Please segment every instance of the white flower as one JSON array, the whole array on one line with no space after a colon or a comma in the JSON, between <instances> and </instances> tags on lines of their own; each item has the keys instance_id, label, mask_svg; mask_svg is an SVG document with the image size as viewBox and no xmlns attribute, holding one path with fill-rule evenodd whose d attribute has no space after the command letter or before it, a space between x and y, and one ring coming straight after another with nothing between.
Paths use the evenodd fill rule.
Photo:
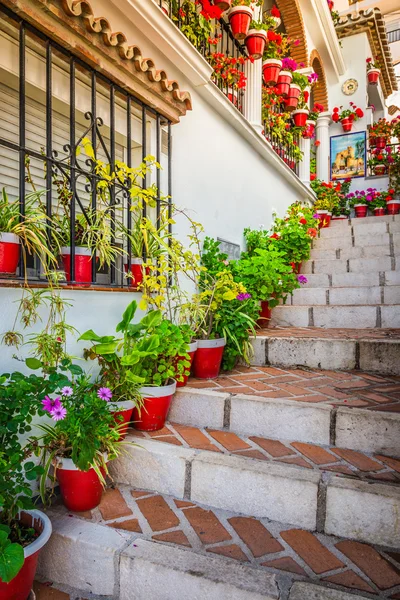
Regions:
<instances>
[{"instance_id":1,"label":"white flower","mask_svg":"<svg viewBox=\"0 0 400 600\"><path fill-rule=\"evenodd\" d=\"M279 280L278 283L279 285L283 285L283 284L282 280Z\"/></svg>"}]
</instances>

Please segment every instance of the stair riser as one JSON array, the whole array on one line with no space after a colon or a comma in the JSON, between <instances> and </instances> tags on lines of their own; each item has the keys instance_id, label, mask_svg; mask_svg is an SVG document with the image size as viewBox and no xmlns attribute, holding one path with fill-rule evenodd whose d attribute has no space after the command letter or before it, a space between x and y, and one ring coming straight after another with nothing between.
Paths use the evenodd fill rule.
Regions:
<instances>
[{"instance_id":1,"label":"stair riser","mask_svg":"<svg viewBox=\"0 0 400 600\"><path fill-rule=\"evenodd\" d=\"M392 456L400 456L400 437L398 433L400 425L400 416L395 413L385 413L361 409L335 408L331 405L323 404L314 404L286 399L265 398L238 394L233 395L204 390L194 390L190 391L181 390L175 395L170 411L170 421L186 425L219 429L224 428L240 435L249 436L255 435L268 438L327 445L335 445L349 449L386 454ZM381 360L390 359L389 355L381 351ZM212 405L212 413L207 412Z\"/></svg>"},{"instance_id":2,"label":"stair riser","mask_svg":"<svg viewBox=\"0 0 400 600\"><path fill-rule=\"evenodd\" d=\"M385 245L363 246L350 247L338 250L336 249L312 249L310 256L312 260L336 260L338 259L343 260L365 258L390 257L391 253L390 244Z\"/></svg>"},{"instance_id":3,"label":"stair riser","mask_svg":"<svg viewBox=\"0 0 400 600\"><path fill-rule=\"evenodd\" d=\"M363 248L368 247L372 244L375 246L385 246L390 244L390 234L388 233L375 234L372 238L368 235L357 233L357 237L354 241L354 246L353 243L352 237L346 234L343 236L341 232L337 233L336 237L326 238L323 237L315 239L313 243L313 248L317 250L326 250L326 251L339 249L344 252L348 251L355 247Z\"/></svg>"},{"instance_id":4,"label":"stair riser","mask_svg":"<svg viewBox=\"0 0 400 600\"><path fill-rule=\"evenodd\" d=\"M295 306L316 305L377 305L383 303L392 304L396 302L400 302L400 286L390 288L371 287L339 288L328 288L324 289L314 288L307 288L295 290L291 298L287 300L286 304Z\"/></svg>"},{"instance_id":5,"label":"stair riser","mask_svg":"<svg viewBox=\"0 0 400 600\"><path fill-rule=\"evenodd\" d=\"M273 309L271 321L271 327L277 326L292 327L316 327L350 329L360 329L380 327L385 328L400 328L400 310L399 305L365 306L366 305L356 306L331 305L327 306L296 306L280 305Z\"/></svg>"},{"instance_id":6,"label":"stair riser","mask_svg":"<svg viewBox=\"0 0 400 600\"><path fill-rule=\"evenodd\" d=\"M240 457L200 451L193 458L193 451L175 446L171 448L162 443L147 439L141 441L141 448L128 449L128 453L111 464L113 478L116 482L161 492L157 483L162 475L177 483L176 489L170 493L179 498L201 503L213 507L236 512L255 517L277 520L308 529L324 532L325 526L324 513L328 515L326 527L336 527L336 535L346 530L346 536L361 541L383 544L395 548L400 542L400 528L396 518L400 511L400 492L397 488L373 484L373 489L380 501L380 511L375 503L369 505L371 484L348 479L338 482L336 477L331 477L327 484L326 505L324 495L318 494L322 475L315 471ZM345 504L350 494L353 501L346 509L342 519L337 507ZM181 462L192 465L182 473ZM139 464L147 467L138 469ZM359 512L359 506L363 506L363 510Z\"/></svg>"},{"instance_id":7,"label":"stair riser","mask_svg":"<svg viewBox=\"0 0 400 600\"><path fill-rule=\"evenodd\" d=\"M302 267L302 272L306 275L309 273L334 275L332 274L343 274L347 272L356 273L376 273L394 270L394 260L389 255L377 258L340 259L324 260L311 260L304 263ZM400 262L398 259L396 269L399 270L400 266Z\"/></svg>"}]
</instances>

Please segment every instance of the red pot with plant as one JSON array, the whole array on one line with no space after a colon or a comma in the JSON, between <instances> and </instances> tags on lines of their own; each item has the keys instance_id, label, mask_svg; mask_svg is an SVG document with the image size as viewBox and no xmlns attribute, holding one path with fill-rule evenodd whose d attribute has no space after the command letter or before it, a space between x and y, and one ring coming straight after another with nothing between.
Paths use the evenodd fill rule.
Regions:
<instances>
[{"instance_id":1,"label":"red pot with plant","mask_svg":"<svg viewBox=\"0 0 400 600\"><path fill-rule=\"evenodd\" d=\"M358 218L362 218L366 217L368 209L368 206L365 204L355 204L354 207L355 212L355 216Z\"/></svg>"},{"instance_id":2,"label":"red pot with plant","mask_svg":"<svg viewBox=\"0 0 400 600\"><path fill-rule=\"evenodd\" d=\"M400 200L390 200L388 201L387 202L387 213L390 215L395 215L400 213Z\"/></svg>"},{"instance_id":3,"label":"red pot with plant","mask_svg":"<svg viewBox=\"0 0 400 600\"><path fill-rule=\"evenodd\" d=\"M245 40L246 47L249 55L257 60L261 58L264 52L265 45L267 40L267 34L265 30L251 29L248 34Z\"/></svg>"},{"instance_id":4,"label":"red pot with plant","mask_svg":"<svg viewBox=\"0 0 400 600\"><path fill-rule=\"evenodd\" d=\"M378 85L380 74L380 69L372 69L367 73L368 83L371 85Z\"/></svg>"},{"instance_id":5,"label":"red pot with plant","mask_svg":"<svg viewBox=\"0 0 400 600\"><path fill-rule=\"evenodd\" d=\"M249 31L250 24L253 16L253 10L248 6L236 6L231 8L228 15L229 20L233 36L236 40L241 41L245 39Z\"/></svg>"},{"instance_id":6,"label":"red pot with plant","mask_svg":"<svg viewBox=\"0 0 400 600\"><path fill-rule=\"evenodd\" d=\"M278 81L279 76L282 66L282 60L271 58L267 58L269 59L264 60L262 65L264 82L267 87L274 86Z\"/></svg>"},{"instance_id":7,"label":"red pot with plant","mask_svg":"<svg viewBox=\"0 0 400 600\"><path fill-rule=\"evenodd\" d=\"M290 86L288 99L285 101L286 109L287 111L291 112L296 109L298 104L301 92L301 89L299 85L295 84L291 84Z\"/></svg>"},{"instance_id":8,"label":"red pot with plant","mask_svg":"<svg viewBox=\"0 0 400 600\"><path fill-rule=\"evenodd\" d=\"M272 310L269 306L269 305L268 301L261 301L260 304L260 309L259 318L257 321L257 325L261 328L268 328L271 318Z\"/></svg>"},{"instance_id":9,"label":"red pot with plant","mask_svg":"<svg viewBox=\"0 0 400 600\"><path fill-rule=\"evenodd\" d=\"M77 246L75 249L74 263L75 267L74 283L91 285L92 277L92 252L90 248ZM71 282L71 249L68 247L62 247L61 251L64 268L67 282Z\"/></svg>"},{"instance_id":10,"label":"red pot with plant","mask_svg":"<svg viewBox=\"0 0 400 600\"><path fill-rule=\"evenodd\" d=\"M173 396L176 390L177 384L175 380L170 380L167 385L161 386L144 386L139 389L140 394L142 395L143 405L140 410L135 406L133 413L133 424L134 428L140 431L156 431L162 429L166 421Z\"/></svg>"},{"instance_id":11,"label":"red pot with plant","mask_svg":"<svg viewBox=\"0 0 400 600\"><path fill-rule=\"evenodd\" d=\"M94 468L91 468L87 471L80 471L70 458L58 457L57 456L55 470L56 477L58 481L63 502L67 509L74 512L82 512L94 509L100 504L103 490L103 485L99 477ZM100 469L104 478L105 473L103 469Z\"/></svg>"},{"instance_id":12,"label":"red pot with plant","mask_svg":"<svg viewBox=\"0 0 400 600\"><path fill-rule=\"evenodd\" d=\"M347 118L343 118L341 122L342 126L344 132L350 132L352 131L353 123L349 117L345 117Z\"/></svg>"},{"instance_id":13,"label":"red pot with plant","mask_svg":"<svg viewBox=\"0 0 400 600\"><path fill-rule=\"evenodd\" d=\"M387 144L387 139L384 137L376 137L374 140L374 146L378 149L385 149Z\"/></svg>"},{"instance_id":14,"label":"red pot with plant","mask_svg":"<svg viewBox=\"0 0 400 600\"><path fill-rule=\"evenodd\" d=\"M381 207L376 207L378 208L374 208L374 216L383 216L387 213L386 212L385 208Z\"/></svg>"},{"instance_id":15,"label":"red pot with plant","mask_svg":"<svg viewBox=\"0 0 400 600\"><path fill-rule=\"evenodd\" d=\"M290 87L291 81L292 83L293 76L291 71L287 71L281 70L279 74L278 80L276 86L276 90L277 94L278 94L284 98L287 98L289 95Z\"/></svg>"},{"instance_id":16,"label":"red pot with plant","mask_svg":"<svg viewBox=\"0 0 400 600\"><path fill-rule=\"evenodd\" d=\"M341 121L342 127L344 132L350 132L352 129L353 123L364 116L364 112L352 102L350 102L350 107L344 110L342 106L340 108L336 107L333 110L332 116L332 120L336 123Z\"/></svg>"},{"instance_id":17,"label":"red pot with plant","mask_svg":"<svg viewBox=\"0 0 400 600\"><path fill-rule=\"evenodd\" d=\"M306 124L309 113L309 111L305 109L299 109L292 112L292 117L296 127L304 127Z\"/></svg>"},{"instance_id":18,"label":"red pot with plant","mask_svg":"<svg viewBox=\"0 0 400 600\"><path fill-rule=\"evenodd\" d=\"M216 338L218 339L198 340L198 345L193 364L193 373L195 377L202 379L212 379L218 377L222 361L224 349L226 342L225 338Z\"/></svg>"},{"instance_id":19,"label":"red pot with plant","mask_svg":"<svg viewBox=\"0 0 400 600\"><path fill-rule=\"evenodd\" d=\"M16 234L3 232L0 235L0 273L15 274L18 266L20 255L20 240Z\"/></svg>"},{"instance_id":20,"label":"red pot with plant","mask_svg":"<svg viewBox=\"0 0 400 600\"><path fill-rule=\"evenodd\" d=\"M190 367L187 369L190 371L192 367L194 359L197 349L198 345L197 341L190 343L188 352L190 363ZM177 387L183 387L187 385L188 377L188 375L184 375L182 381L177 381ZM177 357L177 361L182 360L186 360L185 357Z\"/></svg>"},{"instance_id":21,"label":"red pot with plant","mask_svg":"<svg viewBox=\"0 0 400 600\"><path fill-rule=\"evenodd\" d=\"M330 225L332 215L331 214L328 210L319 210L319 208L317 212L318 216L318 220L319 222L318 224L320 229L329 227Z\"/></svg>"},{"instance_id":22,"label":"red pot with plant","mask_svg":"<svg viewBox=\"0 0 400 600\"><path fill-rule=\"evenodd\" d=\"M384 165L376 165L374 168L374 174L378 176L382 176L385 174L386 170L386 166Z\"/></svg>"},{"instance_id":23,"label":"red pot with plant","mask_svg":"<svg viewBox=\"0 0 400 600\"><path fill-rule=\"evenodd\" d=\"M21 511L19 518L19 523L27 528L32 528L35 532L37 536L35 540L24 547L24 563L21 569L18 573L9 583L5 583L0 580L0 596L1 600L27 600L33 585L36 573L39 555L41 550L49 540L52 532L52 526L48 517L42 512L38 510Z\"/></svg>"},{"instance_id":24,"label":"red pot with plant","mask_svg":"<svg viewBox=\"0 0 400 600\"><path fill-rule=\"evenodd\" d=\"M134 402L130 400L123 401L115 402L116 403L110 402L108 406L110 410L113 414L115 419L116 424L119 426L120 437L119 439L121 440L125 438L129 427L132 421L133 410L135 406Z\"/></svg>"}]
</instances>

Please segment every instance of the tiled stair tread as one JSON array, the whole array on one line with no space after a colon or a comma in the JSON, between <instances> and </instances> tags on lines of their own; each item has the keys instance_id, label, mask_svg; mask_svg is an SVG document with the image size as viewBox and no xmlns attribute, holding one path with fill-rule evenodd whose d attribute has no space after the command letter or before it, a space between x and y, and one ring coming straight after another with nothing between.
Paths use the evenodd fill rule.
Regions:
<instances>
[{"instance_id":1,"label":"tiled stair tread","mask_svg":"<svg viewBox=\"0 0 400 600\"><path fill-rule=\"evenodd\" d=\"M204 450L258 460L287 464L305 469L348 477L400 486L400 459L388 457L377 454L373 455L357 451L306 443L273 440L262 437L238 435L230 431L195 427L173 423L169 423L161 430L148 433L131 429L129 433L134 438L148 439L200 451Z\"/></svg>"},{"instance_id":2,"label":"tiled stair tread","mask_svg":"<svg viewBox=\"0 0 400 600\"><path fill-rule=\"evenodd\" d=\"M361 340L400 340L400 329L396 328L392 329L377 328L373 329L349 329L329 328L307 327L289 327L278 326L269 328L257 330L257 337L294 337L298 338L300 337L330 339L342 339L346 340L350 339Z\"/></svg>"},{"instance_id":3,"label":"tiled stair tread","mask_svg":"<svg viewBox=\"0 0 400 600\"><path fill-rule=\"evenodd\" d=\"M242 367L238 366L234 371L224 374L213 380L198 380L190 377L187 387L234 394L242 394L258 396L265 398L279 398L303 402L383 411L400 412L400 376L383 376L356 371L350 372L321 370L315 369L289 369L273 367Z\"/></svg>"},{"instance_id":4,"label":"tiled stair tread","mask_svg":"<svg viewBox=\"0 0 400 600\"><path fill-rule=\"evenodd\" d=\"M285 582L288 589L297 580L303 580L339 590L357 592L381 598L393 598L400 589L400 554L396 551L331 536L313 533L274 521L243 516L228 511L215 509L189 501L183 501L170 496L122 485L114 489L110 488L105 491L99 507L85 514L72 515L61 505L53 506L49 511L49 515L54 521L67 515L82 522L82 528L94 524L115 529L129 536L127 543L143 538L160 544L178 547L203 556L218 556L227 561L237 561L259 570L276 574L278 581ZM55 600L69 600L67 596L55 596ZM44 594L37 600L48 600Z\"/></svg>"}]
</instances>

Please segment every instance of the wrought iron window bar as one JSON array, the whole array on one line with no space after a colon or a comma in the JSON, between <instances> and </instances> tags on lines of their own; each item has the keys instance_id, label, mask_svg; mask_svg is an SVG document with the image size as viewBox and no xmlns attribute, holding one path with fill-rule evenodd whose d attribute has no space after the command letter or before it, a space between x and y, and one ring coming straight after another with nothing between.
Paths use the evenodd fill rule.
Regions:
<instances>
[{"instance_id":1,"label":"wrought iron window bar","mask_svg":"<svg viewBox=\"0 0 400 600\"><path fill-rule=\"evenodd\" d=\"M155 158L158 163L162 162L162 132L166 133L167 179L165 195L168 201L160 199L161 177L160 170L156 172L155 181L159 196L156 200L156 218L158 222L162 205L167 202L169 213L171 209L172 178L171 165L171 121L89 65L0 3L0 18L15 28L19 59L18 92L19 125L18 142L3 137L0 130L0 146L18 154L19 169L18 194L21 218L25 216L25 199L28 181L26 167L30 159L42 161L45 171L46 188L45 192L47 217L51 218L53 209L54 177L60 177L68 181L70 194L70 244L71 278L68 284L75 284L75 226L77 211L82 213L89 224L88 215L89 210L96 212L98 199L98 183L105 180L96 173L96 162L90 159L83 161L77 155L77 151L84 137L90 137L96 159L98 149L102 152L112 174L116 163L116 138L119 133L116 126L116 102L125 107L125 126L124 161L129 168L134 167L132 152L133 145L132 122L134 114L141 113L141 161L148 155L148 139L147 123L150 117L155 126ZM45 147L39 151L28 147L26 133L27 69L27 36L40 43L43 50L42 58L45 62L45 120L46 140ZM69 76L69 142L63 145L64 156L60 157L53 144L53 68L56 64L55 57L69 67L63 72ZM116 243L114 221L116 208L120 209L128 231L132 232L133 218L131 207L130 187L127 182L113 181L109 186L112 242ZM78 73L84 73L90 84L90 110L83 113L87 125L83 134L77 135L76 85ZM108 282L98 281L99 270L95 258L92 262L92 279L87 284L104 287L129 287L129 281L124 274L123 264L118 270L115 261L110 264ZM108 91L109 128L108 145L104 135L104 121L97 113L98 95L101 91L104 100L104 90ZM19 275L11 280L23 280L32 283L44 282L37 259L35 263L36 276L30 275L27 280L20 263ZM131 266L131 243L129 238L121 240L127 259L127 272ZM82 177L87 203L78 189L78 182ZM142 188L146 188L148 183L146 175L142 179ZM146 217L146 204L142 214Z\"/></svg>"}]
</instances>

